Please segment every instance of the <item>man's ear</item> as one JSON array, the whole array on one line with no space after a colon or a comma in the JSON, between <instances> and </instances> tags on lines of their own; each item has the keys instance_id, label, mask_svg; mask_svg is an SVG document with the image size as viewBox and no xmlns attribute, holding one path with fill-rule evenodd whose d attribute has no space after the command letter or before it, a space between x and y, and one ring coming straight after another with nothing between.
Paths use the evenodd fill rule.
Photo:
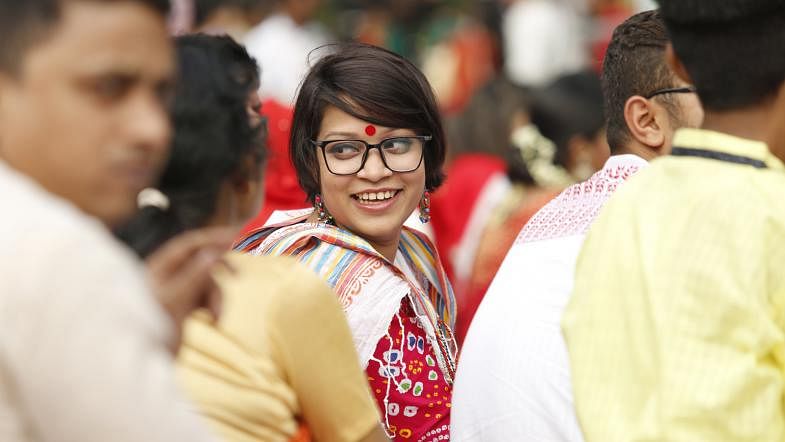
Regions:
<instances>
[{"instance_id":1,"label":"man's ear","mask_svg":"<svg viewBox=\"0 0 785 442\"><path fill-rule=\"evenodd\" d=\"M671 43L668 43L665 50L665 59L668 66L676 75L679 78L683 81L688 84L693 84L690 76L679 57L675 52Z\"/></svg>"},{"instance_id":2,"label":"man's ear","mask_svg":"<svg viewBox=\"0 0 785 442\"><path fill-rule=\"evenodd\" d=\"M653 150L658 151L665 145L665 133L666 127L662 127L665 123L661 118L667 118L667 113L662 107L658 106L649 100L639 95L635 95L627 99L624 109L624 119L631 136L639 143Z\"/></svg>"}]
</instances>

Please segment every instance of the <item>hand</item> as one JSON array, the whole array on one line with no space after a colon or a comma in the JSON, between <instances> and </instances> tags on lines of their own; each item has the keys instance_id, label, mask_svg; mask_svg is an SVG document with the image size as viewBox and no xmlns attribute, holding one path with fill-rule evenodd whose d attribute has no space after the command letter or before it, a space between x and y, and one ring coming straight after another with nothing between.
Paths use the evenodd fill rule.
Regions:
<instances>
[{"instance_id":1,"label":"hand","mask_svg":"<svg viewBox=\"0 0 785 442\"><path fill-rule=\"evenodd\" d=\"M154 292L158 301L174 322L175 330L175 339L172 350L175 354L179 346L181 328L185 319L196 309L206 307L216 319L220 315L221 294L211 275L211 271L218 265L226 265L222 260L223 255L229 250L236 233L233 229L219 228L205 228L184 233L168 241L146 260L147 266Z\"/></svg>"}]
</instances>

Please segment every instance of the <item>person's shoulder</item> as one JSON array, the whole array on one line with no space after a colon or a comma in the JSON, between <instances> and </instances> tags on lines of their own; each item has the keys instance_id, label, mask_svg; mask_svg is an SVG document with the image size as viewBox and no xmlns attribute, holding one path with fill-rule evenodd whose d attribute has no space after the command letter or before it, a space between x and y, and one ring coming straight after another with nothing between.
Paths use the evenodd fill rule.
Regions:
<instances>
[{"instance_id":1,"label":"person's shoulder","mask_svg":"<svg viewBox=\"0 0 785 442\"><path fill-rule=\"evenodd\" d=\"M26 255L35 256L35 263L44 265L49 257L58 260L60 267L79 267L68 263L81 264L110 264L118 260L134 263L131 253L114 238L108 228L97 219L85 213L69 202L48 192L23 178L13 179L13 186L0 200L7 208L0 220L0 237L1 249L20 258ZM71 259L78 254L79 259Z\"/></svg>"},{"instance_id":2,"label":"person's shoulder","mask_svg":"<svg viewBox=\"0 0 785 442\"><path fill-rule=\"evenodd\" d=\"M29 308L38 310L43 306L52 314L66 313L76 308L90 308L94 311L102 311L102 315L127 318L132 316L161 330L165 321L150 292L141 260L115 238L107 227L97 219L86 214L68 202L47 192L33 183L13 187L14 196L8 196L0 192L2 204L14 204L14 209L3 213L0 221L0 299L9 307L23 311Z\"/></svg>"},{"instance_id":3,"label":"person's shoulder","mask_svg":"<svg viewBox=\"0 0 785 442\"><path fill-rule=\"evenodd\" d=\"M233 280L235 285L252 288L266 299L262 301L266 304L275 304L280 301L289 305L305 302L309 303L320 302L334 298L331 291L324 280L311 270L301 263L295 258L287 256L259 255L259 256L233 252L225 256L231 270L226 276Z\"/></svg>"}]
</instances>

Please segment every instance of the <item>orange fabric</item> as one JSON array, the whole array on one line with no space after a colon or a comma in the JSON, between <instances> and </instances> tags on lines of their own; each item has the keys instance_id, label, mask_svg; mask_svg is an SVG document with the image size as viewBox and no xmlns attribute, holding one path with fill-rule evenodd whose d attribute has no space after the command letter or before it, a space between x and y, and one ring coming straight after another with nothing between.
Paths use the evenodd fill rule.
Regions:
<instances>
[{"instance_id":1,"label":"orange fabric","mask_svg":"<svg viewBox=\"0 0 785 442\"><path fill-rule=\"evenodd\" d=\"M289 442L310 442L312 441L309 430L305 424L302 424L298 431L292 438Z\"/></svg>"}]
</instances>

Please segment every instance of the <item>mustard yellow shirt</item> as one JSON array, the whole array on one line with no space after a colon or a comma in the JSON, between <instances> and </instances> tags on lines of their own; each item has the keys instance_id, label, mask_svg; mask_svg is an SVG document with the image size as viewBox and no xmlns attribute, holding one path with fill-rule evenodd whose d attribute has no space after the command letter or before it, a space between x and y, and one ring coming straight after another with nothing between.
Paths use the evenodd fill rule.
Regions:
<instances>
[{"instance_id":1,"label":"mustard yellow shirt","mask_svg":"<svg viewBox=\"0 0 785 442\"><path fill-rule=\"evenodd\" d=\"M785 374L785 169L764 144L719 133L692 129L678 131L673 144L690 155L659 158L614 194L590 230L578 261L574 293L563 319L563 329L568 346L578 415L587 442L646 441L687 441L694 442L751 441L785 441Z\"/></svg>"},{"instance_id":2,"label":"mustard yellow shirt","mask_svg":"<svg viewBox=\"0 0 785 442\"><path fill-rule=\"evenodd\" d=\"M320 278L289 257L255 256L232 253L226 257L234 272L221 271L215 276L224 295L222 312L218 324L212 324L205 314L195 314L186 324L183 344L178 359L179 371L185 390L223 440L234 442L266 441L288 441L296 434L300 421L304 421L315 441L356 441L368 435L379 422L379 415L357 357L343 312L335 296Z\"/></svg>"}]
</instances>

